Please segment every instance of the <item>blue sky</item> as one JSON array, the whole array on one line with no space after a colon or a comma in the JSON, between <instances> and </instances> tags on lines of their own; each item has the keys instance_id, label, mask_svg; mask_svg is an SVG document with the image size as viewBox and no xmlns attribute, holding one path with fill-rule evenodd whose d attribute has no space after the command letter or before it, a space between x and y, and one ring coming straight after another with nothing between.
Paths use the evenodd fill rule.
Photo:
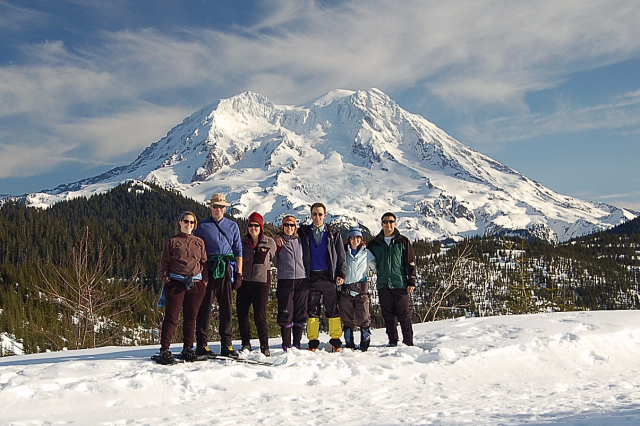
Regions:
<instances>
[{"instance_id":1,"label":"blue sky","mask_svg":"<svg viewBox=\"0 0 640 426\"><path fill-rule=\"evenodd\" d=\"M199 108L247 90L263 94L277 104L303 104L331 90L380 88L408 111L423 115L461 142L484 153L560 193L640 210L640 2L634 0L492 1L436 1L182 0L109 0L36 0L24 1L0 0L0 194L24 194L84 178L130 162L145 148Z\"/></svg>"}]
</instances>

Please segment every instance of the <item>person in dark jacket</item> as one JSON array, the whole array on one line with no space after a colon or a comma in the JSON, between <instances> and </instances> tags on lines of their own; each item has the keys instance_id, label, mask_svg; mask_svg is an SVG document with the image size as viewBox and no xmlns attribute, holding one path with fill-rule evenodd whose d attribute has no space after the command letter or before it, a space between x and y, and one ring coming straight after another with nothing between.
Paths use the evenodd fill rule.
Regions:
<instances>
[{"instance_id":1,"label":"person in dark jacket","mask_svg":"<svg viewBox=\"0 0 640 426\"><path fill-rule=\"evenodd\" d=\"M289 215L282 220L282 232L281 237L284 242L277 250L277 269L278 277L276 295L278 302L278 312L277 321L281 328L282 342L282 347L285 352L293 346L300 350L303 331L308 319L308 303L309 287L305 264L308 260L308 253L304 254L304 247L302 239L298 233L296 217Z\"/></svg>"},{"instance_id":2,"label":"person in dark jacket","mask_svg":"<svg viewBox=\"0 0 640 426\"><path fill-rule=\"evenodd\" d=\"M264 224L263 217L255 211L249 217L247 222L248 232L243 239L243 267L242 271L243 281L242 286L237 290L236 303L238 321L243 350L251 351L250 341L251 337L249 319L249 310L253 304L254 318L260 344L260 351L266 356L270 356L267 317L267 304L271 281L270 265L274 260L276 253L276 246L274 240L264 234Z\"/></svg>"},{"instance_id":3,"label":"person in dark jacket","mask_svg":"<svg viewBox=\"0 0 640 426\"><path fill-rule=\"evenodd\" d=\"M376 259L377 269L377 288L381 310L389 340L388 346L397 346L399 338L397 329L396 320L401 324L404 345L413 346L412 312L410 306L410 295L415 290L416 280L416 272L415 255L411 244L408 239L400 234L396 227L396 216L390 212L384 214L382 218L382 231L366 245Z\"/></svg>"},{"instance_id":4,"label":"person in dark jacket","mask_svg":"<svg viewBox=\"0 0 640 426\"><path fill-rule=\"evenodd\" d=\"M204 298L199 310L196 322L196 355L206 355L212 359L216 356L208 346L208 336L211 311L214 299L218 301L219 311L219 332L221 340L221 356L238 357L238 352L232 347L232 310L233 290L237 290L242 285L242 271L243 267L242 244L238 224L224 216L226 209L230 204L223 193L217 193L212 195L210 203L211 216L201 222L194 234L203 239L208 257L208 264L209 280Z\"/></svg>"},{"instance_id":5,"label":"person in dark jacket","mask_svg":"<svg viewBox=\"0 0 640 426\"><path fill-rule=\"evenodd\" d=\"M160 271L165 299L165 311L162 325L160 354L156 361L161 364L173 364L175 361L169 349L181 309L183 310L183 349L181 355L182 359L189 362L197 359L193 349L196 319L197 313L205 294L207 278L207 257L204 243L202 239L192 235L193 230L197 228L197 219L194 213L187 211L182 213L179 219L180 232L168 240L164 247L160 265Z\"/></svg>"},{"instance_id":6,"label":"person in dark jacket","mask_svg":"<svg viewBox=\"0 0 640 426\"><path fill-rule=\"evenodd\" d=\"M307 335L309 339L309 349L315 351L319 346L319 319L321 311L321 300L324 305L326 318L328 318L331 349L332 352L340 352L342 344L341 340L342 330L338 304L338 293L337 286L343 285L346 274L346 257L342 238L339 230L330 227L324 223L326 216L326 207L321 203L316 203L311 206L312 225L303 225L300 229L304 244L308 247L310 257L307 267L307 271L309 279L309 298L307 330Z\"/></svg>"}]
</instances>

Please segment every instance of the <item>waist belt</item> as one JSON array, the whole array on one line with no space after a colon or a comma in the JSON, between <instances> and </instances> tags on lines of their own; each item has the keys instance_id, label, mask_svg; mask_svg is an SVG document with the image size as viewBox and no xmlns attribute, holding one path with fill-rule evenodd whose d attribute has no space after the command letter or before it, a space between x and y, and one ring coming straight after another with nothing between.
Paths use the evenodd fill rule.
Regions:
<instances>
[{"instance_id":1,"label":"waist belt","mask_svg":"<svg viewBox=\"0 0 640 426\"><path fill-rule=\"evenodd\" d=\"M187 277L178 274L170 273L169 272L169 277L174 280L180 281L184 283L186 288L186 290L190 290L194 288L195 285L194 280L202 280L202 274L200 273L196 275Z\"/></svg>"},{"instance_id":2,"label":"waist belt","mask_svg":"<svg viewBox=\"0 0 640 426\"><path fill-rule=\"evenodd\" d=\"M224 254L222 255L213 255L209 256L208 261L209 270L212 278L217 279L224 277L226 271L226 267L228 263L231 267L231 282L233 283L235 280L235 274L237 267L235 256L232 254Z\"/></svg>"}]
</instances>

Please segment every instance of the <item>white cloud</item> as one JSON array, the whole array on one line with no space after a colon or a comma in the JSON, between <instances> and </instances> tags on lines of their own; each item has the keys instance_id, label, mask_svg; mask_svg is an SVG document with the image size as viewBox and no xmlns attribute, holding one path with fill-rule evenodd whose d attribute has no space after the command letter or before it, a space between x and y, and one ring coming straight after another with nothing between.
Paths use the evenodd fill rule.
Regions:
<instances>
[{"instance_id":1,"label":"white cloud","mask_svg":"<svg viewBox=\"0 0 640 426\"><path fill-rule=\"evenodd\" d=\"M81 119L71 123L54 126L61 138L79 140L95 158L104 163L108 163L114 159L126 154L138 154L153 141L159 140L173 127L193 112L182 108L168 108L153 106L147 106L131 111L123 111L110 116Z\"/></svg>"},{"instance_id":2,"label":"white cloud","mask_svg":"<svg viewBox=\"0 0 640 426\"><path fill-rule=\"evenodd\" d=\"M359 0L326 5L310 0L266 1L259 6L266 11L262 20L253 26L237 26L231 33L212 28L183 27L179 21L169 28L148 28L104 33L97 43L78 40L72 45L55 40L23 48L24 62L0 67L0 130L13 135L2 138L3 153L28 152L40 162L65 161L70 149L35 146L8 122L16 114L40 129L42 138L50 130L52 140L76 149L84 145L94 161L103 162L158 140L161 133L204 104L247 90L263 93L277 103L302 103L335 88L362 89L377 87L391 94L421 85L452 107L466 109L502 104L522 114L466 130L505 139L536 133L566 130L568 122L574 130L613 123L637 123L637 104L631 98L631 110L623 113L622 98L608 105L558 112L550 118L529 114L523 97L530 92L554 86L569 73L626 59L640 53L640 3L632 0L585 0L509 2L493 0L412 1ZM24 9L11 8L22 19L41 19L43 15ZM123 147L126 137L136 141Z\"/></svg>"},{"instance_id":3,"label":"white cloud","mask_svg":"<svg viewBox=\"0 0 640 426\"><path fill-rule=\"evenodd\" d=\"M44 144L18 145L0 144L0 178L13 177L22 177L31 176L48 172L68 161L68 153L74 149L75 145L50 140Z\"/></svg>"},{"instance_id":4,"label":"white cloud","mask_svg":"<svg viewBox=\"0 0 640 426\"><path fill-rule=\"evenodd\" d=\"M497 144L547 135L562 134L601 129L616 129L640 126L640 91L634 91L619 95L605 103L586 107L575 107L568 103L560 104L556 111L545 115L528 113L494 118L479 124L470 124L463 127L462 132L467 140L473 141L476 147L481 145L486 147ZM637 134L637 130L623 133L632 134Z\"/></svg>"}]
</instances>

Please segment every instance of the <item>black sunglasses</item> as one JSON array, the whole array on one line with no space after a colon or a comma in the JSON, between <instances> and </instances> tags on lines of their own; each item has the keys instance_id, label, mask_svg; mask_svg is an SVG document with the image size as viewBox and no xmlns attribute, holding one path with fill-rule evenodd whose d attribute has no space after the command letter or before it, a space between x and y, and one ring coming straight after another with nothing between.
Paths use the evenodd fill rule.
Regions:
<instances>
[{"instance_id":1,"label":"black sunglasses","mask_svg":"<svg viewBox=\"0 0 640 426\"><path fill-rule=\"evenodd\" d=\"M296 225L292 223L287 223L282 225L284 227L295 227Z\"/></svg>"},{"instance_id":2,"label":"black sunglasses","mask_svg":"<svg viewBox=\"0 0 640 426\"><path fill-rule=\"evenodd\" d=\"M249 228L254 228L258 227L259 229L260 225L259 224L255 224L252 223L247 225Z\"/></svg>"},{"instance_id":3,"label":"black sunglasses","mask_svg":"<svg viewBox=\"0 0 640 426\"><path fill-rule=\"evenodd\" d=\"M397 222L394 220L382 220L382 223L385 224L391 224Z\"/></svg>"},{"instance_id":4,"label":"black sunglasses","mask_svg":"<svg viewBox=\"0 0 640 426\"><path fill-rule=\"evenodd\" d=\"M186 224L193 224L197 223L195 221L191 221L186 219L183 219L182 222Z\"/></svg>"}]
</instances>

